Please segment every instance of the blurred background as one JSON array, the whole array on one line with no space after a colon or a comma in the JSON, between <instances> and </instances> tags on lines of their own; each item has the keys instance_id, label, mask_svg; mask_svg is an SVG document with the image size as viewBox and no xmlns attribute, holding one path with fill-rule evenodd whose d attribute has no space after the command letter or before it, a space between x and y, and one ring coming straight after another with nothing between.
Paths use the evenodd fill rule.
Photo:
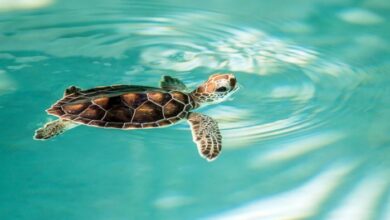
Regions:
<instances>
[{"instance_id":1,"label":"blurred background","mask_svg":"<svg viewBox=\"0 0 390 220\"><path fill-rule=\"evenodd\" d=\"M390 1L386 0L298 0L291 1L169 0L132 1L120 0L0 0L0 220L77 219L263 219L389 220L390 216L390 89L389 38ZM242 87L230 100L197 110L214 118L219 122L223 137L223 151L218 159L210 163L200 158L186 122L163 129L123 131L80 126L54 139L43 142L32 140L33 131L54 118L46 114L44 110L61 97L65 88L74 85L84 88L116 84L131 84L157 86L162 74L182 79L189 87L194 88L216 72L233 72Z\"/></svg>"}]
</instances>

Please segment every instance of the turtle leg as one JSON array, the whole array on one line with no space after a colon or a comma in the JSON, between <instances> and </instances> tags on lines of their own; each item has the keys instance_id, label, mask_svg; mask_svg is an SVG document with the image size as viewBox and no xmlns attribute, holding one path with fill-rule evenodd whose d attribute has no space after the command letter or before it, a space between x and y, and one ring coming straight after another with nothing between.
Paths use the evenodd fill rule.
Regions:
<instances>
[{"instance_id":1,"label":"turtle leg","mask_svg":"<svg viewBox=\"0 0 390 220\"><path fill-rule=\"evenodd\" d=\"M64 120L59 119L54 121L46 123L44 126L45 127L40 128L35 131L34 139L39 140L45 140L56 136L68 130L77 126L75 123L65 120Z\"/></svg>"},{"instance_id":2,"label":"turtle leg","mask_svg":"<svg viewBox=\"0 0 390 220\"><path fill-rule=\"evenodd\" d=\"M80 90L81 92L81 88L79 88L75 86L71 86L67 88L64 92L64 96L66 96L72 94L77 94Z\"/></svg>"},{"instance_id":3,"label":"turtle leg","mask_svg":"<svg viewBox=\"0 0 390 220\"><path fill-rule=\"evenodd\" d=\"M163 76L160 82L160 87L166 90L172 90L185 91L187 88L185 84L181 81L179 79L168 76Z\"/></svg>"},{"instance_id":4,"label":"turtle leg","mask_svg":"<svg viewBox=\"0 0 390 220\"><path fill-rule=\"evenodd\" d=\"M222 139L218 125L216 121L210 117L202 114L196 113L190 113L188 117L188 123L190 124L193 138L193 140L197 145L198 151L201 157L203 157L210 161L214 160L219 154L221 150L222 146Z\"/></svg>"}]
</instances>

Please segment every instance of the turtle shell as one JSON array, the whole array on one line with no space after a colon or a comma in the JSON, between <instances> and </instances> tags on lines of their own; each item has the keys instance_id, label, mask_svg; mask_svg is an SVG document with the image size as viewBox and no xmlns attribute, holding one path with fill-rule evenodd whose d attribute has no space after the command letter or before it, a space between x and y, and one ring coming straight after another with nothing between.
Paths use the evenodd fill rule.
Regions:
<instances>
[{"instance_id":1,"label":"turtle shell","mask_svg":"<svg viewBox=\"0 0 390 220\"><path fill-rule=\"evenodd\" d=\"M188 94L178 91L169 91L158 88L141 86L118 85L118 86L99 87L91 89L78 91L71 94L66 95L49 109L47 111L48 113L59 117L66 120L70 120L80 124L85 124L91 126L125 129L145 128L167 126L187 117L188 113L195 105L194 101Z\"/></svg>"}]
</instances>

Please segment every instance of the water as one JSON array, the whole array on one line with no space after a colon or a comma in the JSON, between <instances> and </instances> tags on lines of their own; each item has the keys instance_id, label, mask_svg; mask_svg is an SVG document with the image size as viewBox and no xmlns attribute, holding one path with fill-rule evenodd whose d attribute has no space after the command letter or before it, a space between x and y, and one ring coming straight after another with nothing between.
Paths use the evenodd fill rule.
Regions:
<instances>
[{"instance_id":1,"label":"water","mask_svg":"<svg viewBox=\"0 0 390 220\"><path fill-rule=\"evenodd\" d=\"M22 5L15 1L1 0L0 12L0 219L265 219L390 219L390 147L390 94L388 25L390 4L386 0L358 1L247 1L90 1L27 1ZM218 120L223 136L223 152L216 161L209 163L199 157L187 123L163 129L124 131L79 127L49 141L39 142L32 139L34 130L53 118L45 114L44 110L60 97L67 86L76 85L84 88L114 84L138 84L155 86L162 75L167 74L180 78L190 87L196 87L211 74L220 71L234 72L242 87L230 100L198 110Z\"/></svg>"}]
</instances>

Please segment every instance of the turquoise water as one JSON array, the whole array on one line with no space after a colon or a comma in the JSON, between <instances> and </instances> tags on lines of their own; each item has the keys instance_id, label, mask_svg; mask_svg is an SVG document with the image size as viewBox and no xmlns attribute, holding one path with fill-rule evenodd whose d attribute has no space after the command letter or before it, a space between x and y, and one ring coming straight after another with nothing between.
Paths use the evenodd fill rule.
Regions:
<instances>
[{"instance_id":1,"label":"turquoise water","mask_svg":"<svg viewBox=\"0 0 390 220\"><path fill-rule=\"evenodd\" d=\"M345 220L390 219L390 116L389 35L390 3L386 0L352 0L328 1L310 0L288 1L176 1L121 1L31 0L22 5L16 1L0 0L0 219L62 219L66 220L87 219L319 219ZM197 110L218 120L223 136L223 151L218 159L210 163L198 156L187 122L163 129L123 131L80 126L46 142L34 141L32 137L35 129L55 118L47 115L44 110L61 97L65 88L73 84L84 88L115 84L137 84L155 86L164 73L179 78L191 87L196 87L211 74L222 71L234 72L242 88L227 101Z\"/></svg>"}]
</instances>

